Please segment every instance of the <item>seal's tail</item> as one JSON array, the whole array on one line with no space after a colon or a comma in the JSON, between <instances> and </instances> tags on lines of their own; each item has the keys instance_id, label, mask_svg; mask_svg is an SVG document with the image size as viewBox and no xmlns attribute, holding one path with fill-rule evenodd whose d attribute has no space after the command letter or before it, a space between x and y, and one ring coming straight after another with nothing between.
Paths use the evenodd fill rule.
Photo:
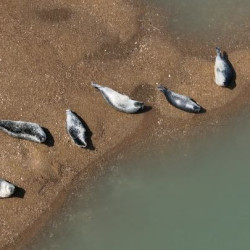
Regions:
<instances>
[{"instance_id":1,"label":"seal's tail","mask_svg":"<svg viewBox=\"0 0 250 250\"><path fill-rule=\"evenodd\" d=\"M94 82L92 82L91 85L96 88L98 89L102 88L102 86Z\"/></svg>"}]
</instances>

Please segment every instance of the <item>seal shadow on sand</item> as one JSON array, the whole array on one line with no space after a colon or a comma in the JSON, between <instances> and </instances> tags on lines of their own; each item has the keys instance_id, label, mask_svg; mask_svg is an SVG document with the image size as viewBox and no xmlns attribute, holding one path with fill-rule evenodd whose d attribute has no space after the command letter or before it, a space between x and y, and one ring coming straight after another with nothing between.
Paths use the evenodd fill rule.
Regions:
<instances>
[{"instance_id":1,"label":"seal shadow on sand","mask_svg":"<svg viewBox=\"0 0 250 250\"><path fill-rule=\"evenodd\" d=\"M26 191L22 188L17 186L15 186L15 191L13 195L10 197L15 198L13 197L20 198L24 198L25 194Z\"/></svg>"},{"instance_id":2,"label":"seal shadow on sand","mask_svg":"<svg viewBox=\"0 0 250 250\"><path fill-rule=\"evenodd\" d=\"M86 138L87 144L86 149L93 150L95 150L95 148L92 142L91 138L93 134L88 126L84 120L76 113L72 111L73 114L76 115L76 116L82 123L86 130Z\"/></svg>"},{"instance_id":3,"label":"seal shadow on sand","mask_svg":"<svg viewBox=\"0 0 250 250\"><path fill-rule=\"evenodd\" d=\"M152 108L152 106L150 106L144 105L144 108L135 113L136 114L146 113L147 112L151 110Z\"/></svg>"},{"instance_id":4,"label":"seal shadow on sand","mask_svg":"<svg viewBox=\"0 0 250 250\"><path fill-rule=\"evenodd\" d=\"M223 56L226 61L230 67L232 71L232 78L228 86L227 87L228 89L233 90L236 86L237 85L236 82L236 72L233 66L229 60L228 55L224 50L223 55Z\"/></svg>"},{"instance_id":5,"label":"seal shadow on sand","mask_svg":"<svg viewBox=\"0 0 250 250\"><path fill-rule=\"evenodd\" d=\"M44 144L48 146L49 147L53 147L54 145L54 139L52 135L48 129L44 127L41 128L44 130L44 131L47 137L46 141L42 144Z\"/></svg>"}]
</instances>

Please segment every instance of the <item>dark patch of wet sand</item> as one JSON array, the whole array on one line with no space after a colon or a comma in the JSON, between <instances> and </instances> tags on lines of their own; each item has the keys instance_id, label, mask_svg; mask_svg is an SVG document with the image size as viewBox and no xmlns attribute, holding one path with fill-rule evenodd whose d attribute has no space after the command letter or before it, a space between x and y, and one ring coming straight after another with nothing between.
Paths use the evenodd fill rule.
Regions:
<instances>
[{"instance_id":1,"label":"dark patch of wet sand","mask_svg":"<svg viewBox=\"0 0 250 250\"><path fill-rule=\"evenodd\" d=\"M187 135L202 134L210 128L216 126L222 118L241 108L247 101L247 91L249 83L248 73L250 50L227 51L237 73L237 87L233 90L218 88L213 81L213 59L208 60L183 54L175 45L175 38L169 36L159 10L134 2L120 0L112 1L87 0L55 1L27 1L13 1L0 4L0 28L1 42L0 51L1 119L25 120L38 123L42 126L48 128L54 139L54 145L50 147L23 140L18 140L1 133L0 158L1 177L6 179L21 187L26 191L24 197L1 200L0 207L4 214L1 218L1 247L5 248L24 243L35 234L48 219L61 205L71 187L78 184L78 175L83 184L89 177L93 177L105 171L103 165L128 147L133 148L148 141L155 142L165 139L167 143L183 138ZM90 86L91 81L96 81L140 100L153 107L149 112L133 115L118 112L107 105L99 93ZM93 133L92 140L95 150L84 150L73 145L65 130L65 111L69 107L84 119ZM195 115L182 112L169 105L162 94L156 90L156 82L160 82L176 92L191 96L207 110L207 114Z\"/></svg>"}]
</instances>

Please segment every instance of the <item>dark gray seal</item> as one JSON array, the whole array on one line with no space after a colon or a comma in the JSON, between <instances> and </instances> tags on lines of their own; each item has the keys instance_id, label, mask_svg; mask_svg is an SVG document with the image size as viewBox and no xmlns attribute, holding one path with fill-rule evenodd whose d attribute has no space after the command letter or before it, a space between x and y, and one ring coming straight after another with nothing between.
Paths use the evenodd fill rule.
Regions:
<instances>
[{"instance_id":1,"label":"dark gray seal","mask_svg":"<svg viewBox=\"0 0 250 250\"><path fill-rule=\"evenodd\" d=\"M203 111L203 108L190 98L186 96L178 94L169 90L161 85L159 85L158 88L161 92L163 92L168 102L177 108L191 113L199 113Z\"/></svg>"},{"instance_id":2,"label":"dark gray seal","mask_svg":"<svg viewBox=\"0 0 250 250\"><path fill-rule=\"evenodd\" d=\"M216 51L217 55L215 61L214 72L215 70L215 82L218 86L227 87L229 86L232 80L233 76L233 70L227 58L222 55L221 50L220 48L216 47Z\"/></svg>"},{"instance_id":3,"label":"dark gray seal","mask_svg":"<svg viewBox=\"0 0 250 250\"><path fill-rule=\"evenodd\" d=\"M86 129L83 124L77 116L69 109L67 110L66 111L66 128L68 133L76 145L80 147L85 147L87 146L86 137Z\"/></svg>"},{"instance_id":4,"label":"dark gray seal","mask_svg":"<svg viewBox=\"0 0 250 250\"><path fill-rule=\"evenodd\" d=\"M4 120L0 120L0 130L1 130L14 137L28 140L40 143L42 143L46 141L46 134L44 131L38 124L29 122L19 121Z\"/></svg>"},{"instance_id":5,"label":"dark gray seal","mask_svg":"<svg viewBox=\"0 0 250 250\"><path fill-rule=\"evenodd\" d=\"M0 198L6 198L11 196L15 191L15 186L12 184L2 179L0 179Z\"/></svg>"},{"instance_id":6,"label":"dark gray seal","mask_svg":"<svg viewBox=\"0 0 250 250\"><path fill-rule=\"evenodd\" d=\"M109 104L113 107L119 111L121 111L127 113L136 113L139 111L143 110L144 106L144 103L142 102L136 101L131 99L127 96L119 93L108 87L103 86L99 85L96 83L92 83L92 86L98 89L102 94L104 98L107 102Z\"/></svg>"}]
</instances>

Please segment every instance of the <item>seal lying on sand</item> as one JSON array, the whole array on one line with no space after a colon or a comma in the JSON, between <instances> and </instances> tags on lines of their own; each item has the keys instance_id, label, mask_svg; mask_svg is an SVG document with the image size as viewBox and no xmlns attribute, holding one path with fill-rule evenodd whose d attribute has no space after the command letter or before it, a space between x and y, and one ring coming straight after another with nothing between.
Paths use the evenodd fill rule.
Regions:
<instances>
[{"instance_id":1,"label":"seal lying on sand","mask_svg":"<svg viewBox=\"0 0 250 250\"><path fill-rule=\"evenodd\" d=\"M66 128L68 133L76 145L80 147L85 147L87 146L86 137L86 129L83 124L79 119L70 109L66 110Z\"/></svg>"},{"instance_id":2,"label":"seal lying on sand","mask_svg":"<svg viewBox=\"0 0 250 250\"><path fill-rule=\"evenodd\" d=\"M121 111L127 113L135 113L141 110L143 110L144 106L144 103L142 102L136 101L131 99L127 96L119 93L110 88L98 85L97 83L92 83L92 86L98 89L102 94L105 100L113 107L119 111Z\"/></svg>"},{"instance_id":3,"label":"seal lying on sand","mask_svg":"<svg viewBox=\"0 0 250 250\"><path fill-rule=\"evenodd\" d=\"M216 47L216 51L217 55L215 61L214 72L215 70L215 80L216 84L220 86L225 87L229 86L232 80L233 74L233 70L231 66L228 61L228 59L224 57L221 53L221 52L220 48Z\"/></svg>"},{"instance_id":4,"label":"seal lying on sand","mask_svg":"<svg viewBox=\"0 0 250 250\"><path fill-rule=\"evenodd\" d=\"M177 108L178 108L185 111L193 113L198 113L202 111L203 109L203 108L190 98L186 96L175 93L169 90L161 85L157 86L159 90L163 92L168 102Z\"/></svg>"},{"instance_id":5,"label":"seal lying on sand","mask_svg":"<svg viewBox=\"0 0 250 250\"><path fill-rule=\"evenodd\" d=\"M2 179L0 179L0 198L5 198L9 197L13 194L15 190L15 186L12 184Z\"/></svg>"},{"instance_id":6,"label":"seal lying on sand","mask_svg":"<svg viewBox=\"0 0 250 250\"><path fill-rule=\"evenodd\" d=\"M20 121L0 120L0 130L1 130L14 137L25 139L36 142L42 143L46 141L46 135L44 131L38 124L29 122Z\"/></svg>"}]
</instances>

